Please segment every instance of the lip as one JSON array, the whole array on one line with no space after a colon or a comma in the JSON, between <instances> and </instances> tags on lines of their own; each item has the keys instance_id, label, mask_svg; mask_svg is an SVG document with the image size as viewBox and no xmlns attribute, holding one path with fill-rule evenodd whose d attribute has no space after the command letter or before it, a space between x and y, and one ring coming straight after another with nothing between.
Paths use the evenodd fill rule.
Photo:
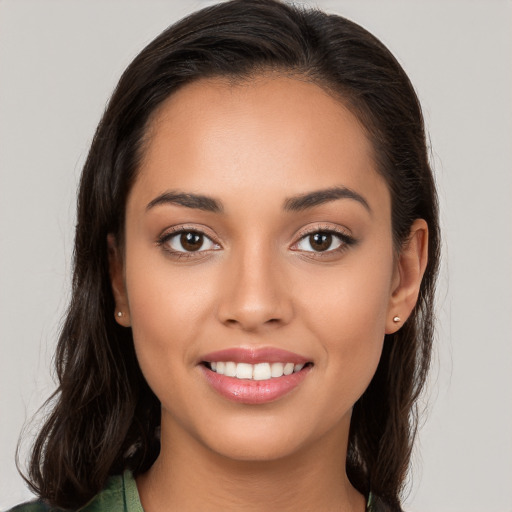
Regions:
<instances>
[{"instance_id":1,"label":"lip","mask_svg":"<svg viewBox=\"0 0 512 512\"><path fill-rule=\"evenodd\" d=\"M283 397L299 386L309 373L311 366L307 366L298 372L285 376L258 381L254 380L245 380L218 374L208 368L204 364L199 366L210 386L218 393L225 398L231 401L246 404L263 404L275 401Z\"/></svg>"},{"instance_id":2,"label":"lip","mask_svg":"<svg viewBox=\"0 0 512 512\"><path fill-rule=\"evenodd\" d=\"M253 348L249 347L234 347L205 354L199 361L199 366L209 385L221 396L231 401L246 404L263 404L275 401L285 396L299 386L309 373L313 366L307 365L298 372L266 380L245 380L218 374L207 367L204 362L232 361L236 363L245 363L254 364L266 362L270 363L279 362L284 363L305 364L312 361L298 354L278 348L270 347Z\"/></svg>"},{"instance_id":3,"label":"lip","mask_svg":"<svg viewBox=\"0 0 512 512\"><path fill-rule=\"evenodd\" d=\"M236 347L226 349L206 354L200 359L201 362L205 361L208 362L229 361L253 364L267 362L272 363L276 362L300 364L305 364L311 360L292 352L272 347L252 348Z\"/></svg>"}]
</instances>

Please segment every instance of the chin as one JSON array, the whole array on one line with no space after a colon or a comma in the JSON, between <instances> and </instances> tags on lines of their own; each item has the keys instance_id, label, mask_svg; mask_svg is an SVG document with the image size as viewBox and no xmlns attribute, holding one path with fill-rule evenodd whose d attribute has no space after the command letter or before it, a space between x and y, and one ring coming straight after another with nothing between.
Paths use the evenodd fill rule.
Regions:
<instances>
[{"instance_id":1,"label":"chin","mask_svg":"<svg viewBox=\"0 0 512 512\"><path fill-rule=\"evenodd\" d=\"M346 425L318 424L309 421L302 415L290 415L287 419L279 414L265 416L261 414L256 419L254 416L233 418L224 422L210 423L208 431L199 432L196 439L211 451L225 458L241 462L271 462L285 459L307 452L307 447L322 443L332 434L337 438ZM350 413L346 423L350 424Z\"/></svg>"},{"instance_id":2,"label":"chin","mask_svg":"<svg viewBox=\"0 0 512 512\"><path fill-rule=\"evenodd\" d=\"M214 446L210 445L210 449L221 456L236 462L250 462L259 463L272 462L289 457L299 452L302 445L289 439L284 442L281 438L273 437L273 439L266 438L260 439L252 435L250 438L245 437L232 438L226 443L216 443Z\"/></svg>"}]
</instances>

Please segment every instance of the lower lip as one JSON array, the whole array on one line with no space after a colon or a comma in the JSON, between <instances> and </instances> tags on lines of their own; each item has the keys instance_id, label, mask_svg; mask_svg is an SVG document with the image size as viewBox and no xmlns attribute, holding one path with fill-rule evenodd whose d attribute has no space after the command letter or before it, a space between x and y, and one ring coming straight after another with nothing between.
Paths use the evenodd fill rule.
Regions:
<instances>
[{"instance_id":1,"label":"lower lip","mask_svg":"<svg viewBox=\"0 0 512 512\"><path fill-rule=\"evenodd\" d=\"M311 367L307 366L300 371L289 375L260 381L239 379L218 374L202 365L200 366L209 384L222 396L232 401L247 404L262 404L271 402L279 399L291 392L294 389L303 381L310 371Z\"/></svg>"}]
</instances>

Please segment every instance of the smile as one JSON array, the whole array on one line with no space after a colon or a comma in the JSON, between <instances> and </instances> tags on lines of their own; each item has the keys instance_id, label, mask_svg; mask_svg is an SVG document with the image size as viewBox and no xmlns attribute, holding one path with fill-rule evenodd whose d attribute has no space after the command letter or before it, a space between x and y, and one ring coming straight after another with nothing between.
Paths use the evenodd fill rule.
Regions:
<instances>
[{"instance_id":1,"label":"smile","mask_svg":"<svg viewBox=\"0 0 512 512\"><path fill-rule=\"evenodd\" d=\"M261 381L287 376L302 370L305 364L295 364L291 362L284 363L280 362L263 362L255 364L245 363L236 363L232 361L223 362L223 361L207 363L210 369L218 374L239 379Z\"/></svg>"},{"instance_id":2,"label":"smile","mask_svg":"<svg viewBox=\"0 0 512 512\"><path fill-rule=\"evenodd\" d=\"M203 355L201 359L199 366L208 384L217 394L230 401L253 405L269 403L277 400L287 395L298 387L306 379L314 365L312 361L295 353L275 348L247 348L237 347Z\"/></svg>"}]
</instances>

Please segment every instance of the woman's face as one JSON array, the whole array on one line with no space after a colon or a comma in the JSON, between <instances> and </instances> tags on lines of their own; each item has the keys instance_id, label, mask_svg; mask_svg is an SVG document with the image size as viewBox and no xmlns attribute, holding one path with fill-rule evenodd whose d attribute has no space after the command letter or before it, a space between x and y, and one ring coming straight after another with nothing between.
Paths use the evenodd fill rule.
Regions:
<instances>
[{"instance_id":1,"label":"woman's face","mask_svg":"<svg viewBox=\"0 0 512 512\"><path fill-rule=\"evenodd\" d=\"M286 456L333 436L346 443L352 406L367 387L378 365L385 333L393 330L394 292L400 280L392 245L390 195L384 179L376 172L371 145L356 118L343 105L314 84L290 78L262 78L234 85L221 80L204 80L188 85L168 99L153 118L140 173L127 200L124 256L113 265L113 284L118 308L125 314L117 321L132 328L138 360L147 381L162 404L162 435L183 443L195 443L233 459L267 460Z\"/></svg>"}]
</instances>

